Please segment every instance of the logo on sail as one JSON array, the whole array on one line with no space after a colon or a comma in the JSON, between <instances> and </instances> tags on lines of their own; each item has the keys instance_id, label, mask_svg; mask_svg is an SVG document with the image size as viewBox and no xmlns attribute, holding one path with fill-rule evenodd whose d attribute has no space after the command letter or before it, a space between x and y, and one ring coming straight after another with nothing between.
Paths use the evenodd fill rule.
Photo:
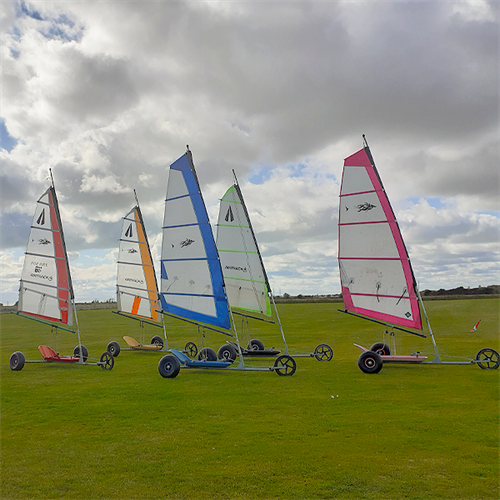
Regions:
<instances>
[{"instance_id":1,"label":"logo on sail","mask_svg":"<svg viewBox=\"0 0 500 500\"><path fill-rule=\"evenodd\" d=\"M225 217L225 221L228 222L233 222L234 220L234 216L232 211L232 207L230 205L229 207Z\"/></svg>"},{"instance_id":2,"label":"logo on sail","mask_svg":"<svg viewBox=\"0 0 500 500\"><path fill-rule=\"evenodd\" d=\"M133 236L132 227L132 222L127 229L125 233L126 238L127 237L131 237Z\"/></svg>"},{"instance_id":3,"label":"logo on sail","mask_svg":"<svg viewBox=\"0 0 500 500\"><path fill-rule=\"evenodd\" d=\"M50 244L50 240L49 240L45 238L41 238L43 239L39 239L38 242L41 245L46 245Z\"/></svg>"},{"instance_id":4,"label":"logo on sail","mask_svg":"<svg viewBox=\"0 0 500 500\"><path fill-rule=\"evenodd\" d=\"M187 238L180 243L180 244L182 248L184 248L194 243L194 240L192 240L188 238Z\"/></svg>"},{"instance_id":5,"label":"logo on sail","mask_svg":"<svg viewBox=\"0 0 500 500\"><path fill-rule=\"evenodd\" d=\"M377 206L375 206L368 202L366 202L355 207L358 208L358 212L366 212L371 210Z\"/></svg>"},{"instance_id":6,"label":"logo on sail","mask_svg":"<svg viewBox=\"0 0 500 500\"><path fill-rule=\"evenodd\" d=\"M42 225L46 224L45 223L45 208L44 208L41 213L38 219L37 220L37 224Z\"/></svg>"}]
</instances>

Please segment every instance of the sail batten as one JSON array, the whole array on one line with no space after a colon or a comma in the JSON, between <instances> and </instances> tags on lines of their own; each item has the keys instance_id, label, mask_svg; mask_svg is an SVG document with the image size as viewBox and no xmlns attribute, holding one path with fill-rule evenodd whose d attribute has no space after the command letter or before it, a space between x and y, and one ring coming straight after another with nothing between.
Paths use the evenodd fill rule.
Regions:
<instances>
[{"instance_id":1,"label":"sail batten","mask_svg":"<svg viewBox=\"0 0 500 500\"><path fill-rule=\"evenodd\" d=\"M339 214L339 245L338 256L344 305L348 311L393 324L422 330L415 279L397 221L368 147L366 147L345 159L340 193Z\"/></svg>"}]
</instances>

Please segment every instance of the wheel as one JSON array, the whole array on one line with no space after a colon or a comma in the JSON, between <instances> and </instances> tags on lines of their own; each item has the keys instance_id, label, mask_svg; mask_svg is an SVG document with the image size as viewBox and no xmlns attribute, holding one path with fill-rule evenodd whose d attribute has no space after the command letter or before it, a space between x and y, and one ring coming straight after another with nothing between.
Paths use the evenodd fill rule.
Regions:
<instances>
[{"instance_id":1,"label":"wheel","mask_svg":"<svg viewBox=\"0 0 500 500\"><path fill-rule=\"evenodd\" d=\"M162 349L164 345L164 341L162 337L158 335L156 335L152 337L151 342L152 345L160 345Z\"/></svg>"},{"instance_id":2,"label":"wheel","mask_svg":"<svg viewBox=\"0 0 500 500\"><path fill-rule=\"evenodd\" d=\"M500 358L499 353L493 349L489 348L484 348L479 351L476 356L476 362L481 369L497 369L500 364Z\"/></svg>"},{"instance_id":3,"label":"wheel","mask_svg":"<svg viewBox=\"0 0 500 500\"><path fill-rule=\"evenodd\" d=\"M213 349L208 347L203 347L199 352L198 356L198 360L215 361L217 360L217 355Z\"/></svg>"},{"instance_id":4,"label":"wheel","mask_svg":"<svg viewBox=\"0 0 500 500\"><path fill-rule=\"evenodd\" d=\"M372 374L380 372L382 368L383 364L382 360L380 356L377 352L373 351L366 351L361 354L358 359L358 365L361 370L365 373Z\"/></svg>"},{"instance_id":5,"label":"wheel","mask_svg":"<svg viewBox=\"0 0 500 500\"><path fill-rule=\"evenodd\" d=\"M86 347L82 345L81 348L82 348L83 360L85 362L87 361L88 357L88 351ZM76 346L74 349L73 354L74 357L80 358L80 346Z\"/></svg>"},{"instance_id":6,"label":"wheel","mask_svg":"<svg viewBox=\"0 0 500 500\"><path fill-rule=\"evenodd\" d=\"M330 361L333 357L333 351L331 347L329 345L325 344L321 344L316 347L316 348L314 352L314 355L318 361Z\"/></svg>"},{"instance_id":7,"label":"wheel","mask_svg":"<svg viewBox=\"0 0 500 500\"><path fill-rule=\"evenodd\" d=\"M296 363L294 359L290 356L286 355L280 355L275 361L274 368L278 375L283 376L291 376L295 373L296 369Z\"/></svg>"},{"instance_id":8,"label":"wheel","mask_svg":"<svg viewBox=\"0 0 500 500\"><path fill-rule=\"evenodd\" d=\"M100 365L103 370L111 370L114 366L114 355L111 353L107 351L107 352L103 353L100 358Z\"/></svg>"},{"instance_id":9,"label":"wheel","mask_svg":"<svg viewBox=\"0 0 500 500\"><path fill-rule=\"evenodd\" d=\"M175 378L178 374L180 370L180 363L177 358L173 355L166 355L161 358L159 363L158 368L160 375L165 378Z\"/></svg>"},{"instance_id":10,"label":"wheel","mask_svg":"<svg viewBox=\"0 0 500 500\"><path fill-rule=\"evenodd\" d=\"M17 351L12 354L9 360L10 369L13 371L18 371L22 370L25 364L25 358L22 352Z\"/></svg>"},{"instance_id":11,"label":"wheel","mask_svg":"<svg viewBox=\"0 0 500 500\"><path fill-rule=\"evenodd\" d=\"M119 343L115 341L111 341L107 346L107 352L111 353L114 356L112 357L117 357L120 353L121 349Z\"/></svg>"},{"instance_id":12,"label":"wheel","mask_svg":"<svg viewBox=\"0 0 500 500\"><path fill-rule=\"evenodd\" d=\"M189 357L194 358L198 353L198 349L195 343L193 342L187 342L185 346L184 351Z\"/></svg>"},{"instance_id":13,"label":"wheel","mask_svg":"<svg viewBox=\"0 0 500 500\"><path fill-rule=\"evenodd\" d=\"M231 363L235 361L237 357L237 352L235 348L231 345L230 344L226 344L222 346L221 346L218 352L218 359L224 361L231 361Z\"/></svg>"},{"instance_id":14,"label":"wheel","mask_svg":"<svg viewBox=\"0 0 500 500\"><path fill-rule=\"evenodd\" d=\"M372 351L376 352L380 355L390 355L390 349L388 345L384 343L380 342L376 343L371 346L370 351Z\"/></svg>"},{"instance_id":15,"label":"wheel","mask_svg":"<svg viewBox=\"0 0 500 500\"><path fill-rule=\"evenodd\" d=\"M248 343L247 348L249 351L256 350L264 350L264 345L260 340L256 339L253 339Z\"/></svg>"}]
</instances>

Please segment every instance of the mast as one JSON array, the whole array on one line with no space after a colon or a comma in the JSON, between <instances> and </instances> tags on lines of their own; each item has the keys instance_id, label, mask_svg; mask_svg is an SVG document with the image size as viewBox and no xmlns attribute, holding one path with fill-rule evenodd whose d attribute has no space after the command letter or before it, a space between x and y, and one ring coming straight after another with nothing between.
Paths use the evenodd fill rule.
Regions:
<instances>
[{"instance_id":1,"label":"mast","mask_svg":"<svg viewBox=\"0 0 500 500\"><path fill-rule=\"evenodd\" d=\"M272 291L262 257L249 214L240 188L237 177L233 168L234 184L235 188L238 195L240 199L241 203L257 252L264 276L268 294L271 300L276 316L277 321L285 347L285 354L289 355L288 354L288 348L285 336L277 309Z\"/></svg>"},{"instance_id":2,"label":"mast","mask_svg":"<svg viewBox=\"0 0 500 500\"><path fill-rule=\"evenodd\" d=\"M56 340L58 328L76 333L81 353L81 342L74 294L63 229L53 175L49 168L51 185L42 196L38 199L27 245L19 293L18 310L19 314L49 325L56 329ZM76 331L61 325L72 326L75 319ZM79 360L83 363L83 357Z\"/></svg>"},{"instance_id":3,"label":"mast","mask_svg":"<svg viewBox=\"0 0 500 500\"><path fill-rule=\"evenodd\" d=\"M222 269L211 226L194 165L191 152L187 146L187 152L170 165L164 216L161 267L161 286L160 299L163 313L194 322L202 326L206 324L233 331L240 353L241 363L243 360L237 333L231 311L228 304Z\"/></svg>"}]
</instances>

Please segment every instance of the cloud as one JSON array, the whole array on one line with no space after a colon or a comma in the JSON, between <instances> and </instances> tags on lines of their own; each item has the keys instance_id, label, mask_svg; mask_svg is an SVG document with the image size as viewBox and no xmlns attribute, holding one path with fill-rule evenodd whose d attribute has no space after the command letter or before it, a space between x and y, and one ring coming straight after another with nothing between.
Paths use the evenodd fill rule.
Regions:
<instances>
[{"instance_id":1,"label":"cloud","mask_svg":"<svg viewBox=\"0 0 500 500\"><path fill-rule=\"evenodd\" d=\"M499 175L498 171L499 59L497 2L347 2L15 2L3 5L0 31L3 78L1 118L10 139L9 148L0 150L2 201L2 248L8 252L24 246L24 234L36 200L48 186L48 168L52 169L61 205L68 247L78 252L115 249L122 216L134 205L133 190L137 190L150 236L158 245L169 165L190 145L210 215L216 218L218 201L231 181L231 168L237 172L270 272L292 293L311 288L323 291L335 285L337 198L343 159L361 147L361 134L365 132L395 211L430 211L418 199L438 198L446 208L431 227L417 216L408 231L412 246L418 244L415 235L438 248L444 233L452 250L466 256L499 259L489 242L497 232ZM459 246L473 236L472 225L480 226L476 246ZM427 275L430 284L439 271L433 266ZM462 223L448 216L448 211L460 214ZM481 268L495 281L494 269Z\"/></svg>"}]
</instances>

